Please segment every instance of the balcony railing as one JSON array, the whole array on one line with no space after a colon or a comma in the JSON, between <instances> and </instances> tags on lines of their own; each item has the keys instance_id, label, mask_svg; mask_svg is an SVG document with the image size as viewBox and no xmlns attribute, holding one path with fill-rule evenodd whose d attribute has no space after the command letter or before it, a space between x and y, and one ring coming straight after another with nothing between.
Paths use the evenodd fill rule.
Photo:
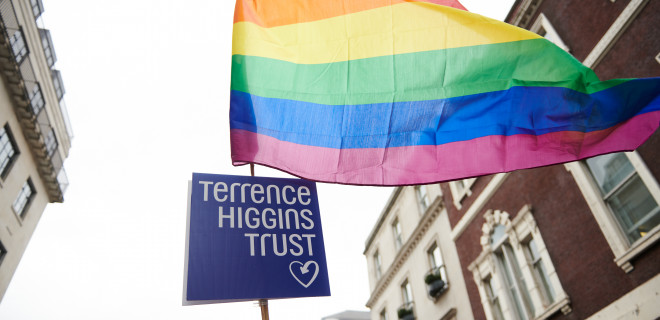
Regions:
<instances>
[{"instance_id":1,"label":"balcony railing","mask_svg":"<svg viewBox=\"0 0 660 320\"><path fill-rule=\"evenodd\" d=\"M397 311L398 319L403 320L415 320L414 308L414 305L412 301L405 303L399 307Z\"/></svg>"},{"instance_id":2,"label":"balcony railing","mask_svg":"<svg viewBox=\"0 0 660 320\"><path fill-rule=\"evenodd\" d=\"M430 298L434 300L438 299L447 289L448 285L444 275L444 265L439 267L433 268L426 273L424 280L427 286L427 291Z\"/></svg>"},{"instance_id":3,"label":"balcony railing","mask_svg":"<svg viewBox=\"0 0 660 320\"><path fill-rule=\"evenodd\" d=\"M37 59L30 52L23 28L19 24L12 2L8 0L0 0L0 69L4 76L25 136L37 161L39 173L45 182L51 202L62 202L64 189L58 179L62 171L63 160L60 152L56 152L59 143L45 107L45 101L41 86L34 72L32 59ZM42 45L49 67L56 60L49 34L47 30L41 29L40 33ZM43 11L42 1L31 1L32 7ZM61 111L63 119L66 116ZM62 93L63 88L59 82ZM38 17L35 11L35 19Z\"/></svg>"}]
</instances>

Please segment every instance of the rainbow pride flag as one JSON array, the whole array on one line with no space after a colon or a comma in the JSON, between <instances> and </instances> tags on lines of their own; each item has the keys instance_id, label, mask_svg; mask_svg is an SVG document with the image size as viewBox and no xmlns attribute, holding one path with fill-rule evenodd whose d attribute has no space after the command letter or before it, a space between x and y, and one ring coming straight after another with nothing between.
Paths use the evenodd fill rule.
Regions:
<instances>
[{"instance_id":1,"label":"rainbow pride flag","mask_svg":"<svg viewBox=\"0 0 660 320\"><path fill-rule=\"evenodd\" d=\"M274 167L300 177L318 181L363 185L407 185L445 181L572 161L606 153L635 149L654 133L660 123L660 78L600 81L593 72L560 48L534 33L469 12L456 0L362 0L350 1L305 0L237 0L234 23L230 115L232 161L234 165L253 163Z\"/></svg>"}]
</instances>

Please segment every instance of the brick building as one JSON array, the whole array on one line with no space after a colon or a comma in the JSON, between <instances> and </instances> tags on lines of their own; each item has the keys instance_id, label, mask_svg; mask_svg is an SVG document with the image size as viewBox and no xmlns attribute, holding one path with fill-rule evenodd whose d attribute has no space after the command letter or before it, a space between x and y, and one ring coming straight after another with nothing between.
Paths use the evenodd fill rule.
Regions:
<instances>
[{"instance_id":1,"label":"brick building","mask_svg":"<svg viewBox=\"0 0 660 320\"><path fill-rule=\"evenodd\" d=\"M396 319L396 314L386 310L399 303L406 303L408 283L415 300L416 319L576 319L654 319L660 316L660 205L660 131L656 133L635 152L609 154L582 161L480 177L426 186L438 199L434 200L435 220L428 222L428 217L415 215L418 204L399 196L413 187L397 188L371 234L365 250L370 274L372 295L367 304L372 310L372 319ZM505 21L543 35L593 69L601 79L660 76L660 1L638 0L517 0ZM445 278L450 285L448 293L458 298L450 299L441 297L428 306L428 298L418 305L425 288L414 261L420 264L429 247L426 230L436 230L445 261ZM390 250L392 239L396 240L396 226L399 221L409 223L401 225L404 241L399 252ZM456 286L457 275L462 275L465 286ZM467 303L460 299L466 293ZM403 214L414 217L402 219ZM447 312L453 308L459 313Z\"/></svg>"},{"instance_id":2,"label":"brick building","mask_svg":"<svg viewBox=\"0 0 660 320\"><path fill-rule=\"evenodd\" d=\"M448 205L448 214L452 229L452 238L458 250L474 316L479 319L616 319L623 317L648 319L660 316L658 309L660 286L660 247L657 243L660 238L660 189L657 182L660 174L660 133L656 133L635 152L605 155L584 161L482 177L443 184L444 193L451 197L452 206ZM506 21L545 36L594 70L601 79L660 76L660 5L659 1L585 0L520 0L515 2Z\"/></svg>"}]
</instances>

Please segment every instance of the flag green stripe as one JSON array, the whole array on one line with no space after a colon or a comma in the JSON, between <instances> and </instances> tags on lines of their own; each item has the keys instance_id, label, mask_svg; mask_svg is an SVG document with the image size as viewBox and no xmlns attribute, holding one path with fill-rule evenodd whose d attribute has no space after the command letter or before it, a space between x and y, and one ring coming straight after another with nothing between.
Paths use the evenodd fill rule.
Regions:
<instances>
[{"instance_id":1,"label":"flag green stripe","mask_svg":"<svg viewBox=\"0 0 660 320\"><path fill-rule=\"evenodd\" d=\"M516 86L563 87L585 93L591 93L605 89L615 84L600 84L592 70L584 66L569 54L545 39L532 39L510 42L412 53L320 64L299 64L267 58L239 55L232 56L232 89L263 97L295 100L330 105L345 105L441 99L501 90Z\"/></svg>"}]
</instances>

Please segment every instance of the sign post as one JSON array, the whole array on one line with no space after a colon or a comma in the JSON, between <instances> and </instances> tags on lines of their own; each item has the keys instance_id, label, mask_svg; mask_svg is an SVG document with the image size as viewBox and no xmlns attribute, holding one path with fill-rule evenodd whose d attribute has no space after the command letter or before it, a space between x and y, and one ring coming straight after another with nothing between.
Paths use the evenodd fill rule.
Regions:
<instances>
[{"instance_id":1,"label":"sign post","mask_svg":"<svg viewBox=\"0 0 660 320\"><path fill-rule=\"evenodd\" d=\"M319 209L315 183L307 180L221 175L194 173L190 188L183 305L258 300L262 313L262 319L268 319L267 299L324 296L329 296L330 292Z\"/></svg>"}]
</instances>

